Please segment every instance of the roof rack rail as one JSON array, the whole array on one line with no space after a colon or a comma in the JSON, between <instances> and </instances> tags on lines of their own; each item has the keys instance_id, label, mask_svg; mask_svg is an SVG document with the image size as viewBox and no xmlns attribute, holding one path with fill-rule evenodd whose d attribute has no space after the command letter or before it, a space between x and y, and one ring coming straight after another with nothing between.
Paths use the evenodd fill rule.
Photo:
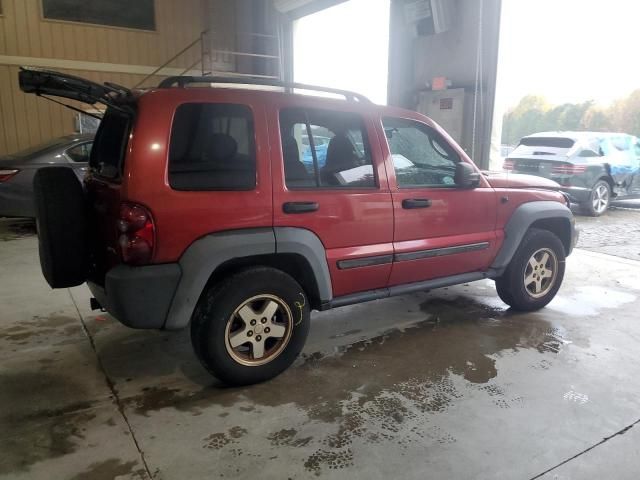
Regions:
<instances>
[{"instance_id":1,"label":"roof rack rail","mask_svg":"<svg viewBox=\"0 0 640 480\"><path fill-rule=\"evenodd\" d=\"M172 76L160 81L159 88L168 88L176 86L180 87L184 87L189 84L198 83L225 84L252 85L279 87L287 89L295 89L324 92L344 96L347 101L354 101L362 103L372 103L368 98L363 95L350 91L326 87L322 87L296 83L284 82L279 80L225 77L205 76Z\"/></svg>"}]
</instances>

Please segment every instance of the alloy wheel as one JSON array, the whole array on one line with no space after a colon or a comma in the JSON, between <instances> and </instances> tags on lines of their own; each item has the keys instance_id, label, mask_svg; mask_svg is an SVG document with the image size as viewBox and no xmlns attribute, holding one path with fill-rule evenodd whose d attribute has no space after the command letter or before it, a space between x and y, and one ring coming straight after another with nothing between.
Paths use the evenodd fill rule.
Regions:
<instances>
[{"instance_id":1,"label":"alloy wheel","mask_svg":"<svg viewBox=\"0 0 640 480\"><path fill-rule=\"evenodd\" d=\"M290 340L293 327L293 317L290 309L284 300L274 295L265 294L252 297L244 301L233 313L228 320L225 332L225 344L228 354L238 363L248 366L259 366L268 363L281 354Z\"/></svg>"},{"instance_id":2,"label":"alloy wheel","mask_svg":"<svg viewBox=\"0 0 640 480\"><path fill-rule=\"evenodd\" d=\"M555 283L558 269L558 262L556 254L550 249L546 248L542 248L533 253L526 266L524 272L524 285L529 295L534 298L539 298L544 296L551 290Z\"/></svg>"},{"instance_id":3,"label":"alloy wheel","mask_svg":"<svg viewBox=\"0 0 640 480\"><path fill-rule=\"evenodd\" d=\"M594 211L598 214L603 213L607 209L609 202L609 196L610 196L608 187L601 183L594 189L593 193L592 202Z\"/></svg>"}]
</instances>

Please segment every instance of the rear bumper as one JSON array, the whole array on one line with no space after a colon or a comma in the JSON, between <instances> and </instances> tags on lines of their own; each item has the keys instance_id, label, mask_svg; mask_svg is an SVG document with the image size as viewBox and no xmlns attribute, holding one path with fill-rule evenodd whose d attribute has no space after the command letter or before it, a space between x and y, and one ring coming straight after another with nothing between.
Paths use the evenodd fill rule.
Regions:
<instances>
[{"instance_id":1,"label":"rear bumper","mask_svg":"<svg viewBox=\"0 0 640 480\"><path fill-rule=\"evenodd\" d=\"M120 265L110 270L106 275L104 287L88 281L89 289L102 307L122 323L128 327L140 329L161 329L164 325L175 293L182 274L180 266L176 263L135 267Z\"/></svg>"}]
</instances>

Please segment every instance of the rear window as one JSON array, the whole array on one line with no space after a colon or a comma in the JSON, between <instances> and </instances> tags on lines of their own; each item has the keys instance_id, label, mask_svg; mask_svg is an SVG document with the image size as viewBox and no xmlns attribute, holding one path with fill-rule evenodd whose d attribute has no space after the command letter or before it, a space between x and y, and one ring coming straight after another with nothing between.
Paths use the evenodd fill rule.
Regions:
<instances>
[{"instance_id":1,"label":"rear window","mask_svg":"<svg viewBox=\"0 0 640 480\"><path fill-rule=\"evenodd\" d=\"M169 161L169 183L173 189L197 191L208 190L253 190L256 185L256 162L254 124L252 111L245 105L191 103L182 105L176 110L171 135Z\"/></svg>"},{"instance_id":2,"label":"rear window","mask_svg":"<svg viewBox=\"0 0 640 480\"><path fill-rule=\"evenodd\" d=\"M101 122L95 137L90 157L90 166L94 172L100 176L112 179L119 178L122 172L126 147L130 131L131 117L108 109Z\"/></svg>"},{"instance_id":3,"label":"rear window","mask_svg":"<svg viewBox=\"0 0 640 480\"><path fill-rule=\"evenodd\" d=\"M551 147L560 148L564 148L568 149L574 146L575 141L569 138L555 137L525 137L520 141L520 145L531 146Z\"/></svg>"}]
</instances>

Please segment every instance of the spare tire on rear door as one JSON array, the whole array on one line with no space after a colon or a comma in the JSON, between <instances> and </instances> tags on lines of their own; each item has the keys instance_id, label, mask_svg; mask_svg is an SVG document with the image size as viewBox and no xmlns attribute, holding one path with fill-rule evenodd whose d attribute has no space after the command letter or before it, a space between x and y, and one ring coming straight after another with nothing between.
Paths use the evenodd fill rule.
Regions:
<instances>
[{"instance_id":1,"label":"spare tire on rear door","mask_svg":"<svg viewBox=\"0 0 640 480\"><path fill-rule=\"evenodd\" d=\"M88 267L87 232L87 220L85 196L82 185L72 169L65 167L46 167L38 170L34 177L34 190L41 269L46 280L52 288L64 288L80 285L86 280Z\"/></svg>"}]
</instances>

